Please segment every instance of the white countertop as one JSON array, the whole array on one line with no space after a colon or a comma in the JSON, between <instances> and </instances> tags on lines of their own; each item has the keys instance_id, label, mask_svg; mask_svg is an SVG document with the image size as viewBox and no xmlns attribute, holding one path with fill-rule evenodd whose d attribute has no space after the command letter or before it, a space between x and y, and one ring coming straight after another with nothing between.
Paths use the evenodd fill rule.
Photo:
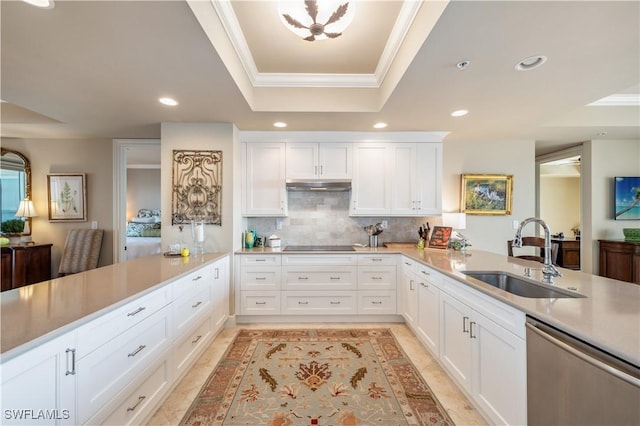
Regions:
<instances>
[{"instance_id":1,"label":"white countertop","mask_svg":"<svg viewBox=\"0 0 640 426\"><path fill-rule=\"evenodd\" d=\"M31 285L0 293L0 309L1 327L0 350L3 361L75 328L138 297L170 283L196 269L228 255L228 253L209 253L202 255L193 255L187 258L175 257L168 258L161 255L144 257L95 269L88 271Z\"/></svg>"},{"instance_id":2,"label":"white countertop","mask_svg":"<svg viewBox=\"0 0 640 426\"><path fill-rule=\"evenodd\" d=\"M487 252L471 250L465 253L448 250L429 249L419 250L414 248L392 249L382 247L377 249L365 248L356 248L356 253L400 253L434 268L446 275L453 278L518 309L531 316L558 328L635 365L640 367L640 285L620 281L558 267L563 276L555 278L555 286L563 288L574 287L586 298L535 299L517 296L466 276L461 271L470 270L503 271L522 276L524 267L528 266L532 268L532 280L541 281L541 264ZM280 249L262 248L239 250L236 254L264 254L268 253L291 254L306 254L319 252L284 252ZM350 251L329 253L342 254L355 253Z\"/></svg>"}]
</instances>

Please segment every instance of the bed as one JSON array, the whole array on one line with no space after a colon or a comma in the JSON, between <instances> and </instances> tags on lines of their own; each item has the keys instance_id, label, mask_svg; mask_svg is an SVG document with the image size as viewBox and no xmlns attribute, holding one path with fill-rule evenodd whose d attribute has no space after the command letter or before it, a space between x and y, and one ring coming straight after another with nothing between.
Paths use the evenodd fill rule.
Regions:
<instances>
[{"instance_id":1,"label":"bed","mask_svg":"<svg viewBox=\"0 0 640 426\"><path fill-rule=\"evenodd\" d=\"M126 258L129 260L139 257L147 256L161 253L161 209L140 209L136 217L132 218L127 224L126 235Z\"/></svg>"}]
</instances>

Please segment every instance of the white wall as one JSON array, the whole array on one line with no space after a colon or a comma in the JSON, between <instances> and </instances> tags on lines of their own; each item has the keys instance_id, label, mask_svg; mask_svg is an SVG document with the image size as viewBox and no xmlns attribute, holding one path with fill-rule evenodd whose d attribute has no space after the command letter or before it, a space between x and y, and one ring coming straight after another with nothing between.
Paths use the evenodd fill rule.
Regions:
<instances>
[{"instance_id":1,"label":"white wall","mask_svg":"<svg viewBox=\"0 0 640 426\"><path fill-rule=\"evenodd\" d=\"M574 238L572 228L580 225L580 177L541 176L540 195L540 217L544 219L549 226L553 235L563 231L565 238Z\"/></svg>"},{"instance_id":2,"label":"white wall","mask_svg":"<svg viewBox=\"0 0 640 426\"><path fill-rule=\"evenodd\" d=\"M443 212L460 211L461 174L513 174L513 194L511 215L493 216L467 215L466 222L467 229L463 232L472 245L471 250L484 250L507 255L507 241L513 238L515 231L512 225L514 219L520 221L535 214L535 142L531 140L471 141L444 141L443 148ZM523 234L534 235L536 229L530 224Z\"/></svg>"},{"instance_id":3,"label":"white wall","mask_svg":"<svg viewBox=\"0 0 640 426\"><path fill-rule=\"evenodd\" d=\"M640 227L640 221L620 220L614 220L614 186L613 177L618 176L640 176L640 140L593 140L585 142L583 150L583 204L584 208L583 217L584 224L583 237L586 242L591 240L591 244L582 244L581 264L583 272L598 274L598 239L623 239L622 229L629 227Z\"/></svg>"},{"instance_id":4,"label":"white wall","mask_svg":"<svg viewBox=\"0 0 640 426\"><path fill-rule=\"evenodd\" d=\"M159 169L127 169L127 195L126 214L127 220L137 215L138 210L143 208L150 209L157 209L161 208L161 170Z\"/></svg>"}]
</instances>

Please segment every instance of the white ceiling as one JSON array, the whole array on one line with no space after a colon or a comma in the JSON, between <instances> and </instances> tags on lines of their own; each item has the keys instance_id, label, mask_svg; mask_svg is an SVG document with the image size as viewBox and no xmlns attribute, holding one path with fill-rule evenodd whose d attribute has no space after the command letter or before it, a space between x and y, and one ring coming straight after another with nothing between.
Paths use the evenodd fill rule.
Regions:
<instances>
[{"instance_id":1,"label":"white ceiling","mask_svg":"<svg viewBox=\"0 0 640 426\"><path fill-rule=\"evenodd\" d=\"M376 121L388 121L390 131L449 131L446 140L536 139L538 154L592 139L640 139L640 106L585 106L613 93L637 93L640 86L640 2L636 1L491 1L411 2L407 5L398 0L357 1L355 22L337 39L311 43L302 41L282 26L272 0L220 2L197 1L57 1L54 9L40 10L20 1L1 1L1 79L0 83L1 137L28 138L159 138L161 122L233 122L241 130L272 130L273 121L289 122L288 130L370 131ZM223 27L230 24L221 9L231 9L244 37L247 49L238 49ZM549 58L539 69L518 73L513 66L524 57L541 54ZM405 7L413 7L413 26L393 26ZM156 102L159 96L174 96L181 104L171 109ZM452 118L449 113L462 107L471 111L466 117ZM340 87L309 87L309 81L326 86L341 80ZM455 65L465 59L471 64L462 72ZM254 61L255 71L247 70L247 57ZM362 88L363 81L374 82Z\"/></svg>"}]
</instances>

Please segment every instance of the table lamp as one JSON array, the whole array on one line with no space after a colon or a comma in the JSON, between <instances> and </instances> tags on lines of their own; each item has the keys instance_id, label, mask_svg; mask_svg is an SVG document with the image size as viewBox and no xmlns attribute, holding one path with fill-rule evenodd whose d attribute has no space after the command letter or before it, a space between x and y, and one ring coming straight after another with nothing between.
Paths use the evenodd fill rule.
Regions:
<instances>
[{"instance_id":1,"label":"table lamp","mask_svg":"<svg viewBox=\"0 0 640 426\"><path fill-rule=\"evenodd\" d=\"M34 206L33 202L27 198L20 201L19 207L14 217L21 217L25 219L24 229L22 233L23 235L23 241L29 241L30 237L25 239L24 235L30 234L29 219L37 216Z\"/></svg>"}]
</instances>

